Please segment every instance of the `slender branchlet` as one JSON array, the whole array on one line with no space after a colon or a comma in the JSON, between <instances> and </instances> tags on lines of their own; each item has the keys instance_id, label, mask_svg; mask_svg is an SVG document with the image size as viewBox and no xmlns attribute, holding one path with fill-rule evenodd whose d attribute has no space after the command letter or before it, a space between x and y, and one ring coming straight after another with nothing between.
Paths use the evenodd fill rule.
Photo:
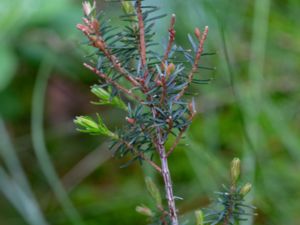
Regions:
<instances>
[{"instance_id":1,"label":"slender branchlet","mask_svg":"<svg viewBox=\"0 0 300 225\"><path fill-rule=\"evenodd\" d=\"M172 14L169 30L169 39L167 47L162 61L162 68L164 64L167 60L168 60L169 56L170 53L173 45L173 43L175 40L175 36L176 32L175 29L176 15L174 14Z\"/></svg>"},{"instance_id":2,"label":"slender branchlet","mask_svg":"<svg viewBox=\"0 0 300 225\"><path fill-rule=\"evenodd\" d=\"M103 79L108 83L112 85L119 90L123 92L129 96L135 99L135 100L142 101L138 96L133 94L132 91L127 89L121 85L116 82L111 78L107 75L99 71L99 70L92 66L86 63L82 64L88 69L97 75L101 78Z\"/></svg>"},{"instance_id":3,"label":"slender branchlet","mask_svg":"<svg viewBox=\"0 0 300 225\"><path fill-rule=\"evenodd\" d=\"M188 88L191 83L192 83L194 75L197 72L199 64L200 59L202 54L204 50L204 43L207 37L208 33L208 26L206 26L202 36L199 28L195 28L195 36L197 37L199 44L198 43L198 48L191 71L188 75L188 82L187 84L177 96L177 100L181 98L184 94L185 92Z\"/></svg>"},{"instance_id":4,"label":"slender branchlet","mask_svg":"<svg viewBox=\"0 0 300 225\"><path fill-rule=\"evenodd\" d=\"M111 63L112 66L129 81L135 86L139 86L139 83L135 80L133 76L128 73L122 66L120 62L117 58L117 57L112 54L108 49L107 45L101 33L100 28L100 23L94 18L90 19L86 18L83 18L83 23L84 21L85 25L81 24L78 24L77 27L80 30L85 34L90 41L90 44L104 53L104 54Z\"/></svg>"},{"instance_id":5,"label":"slender branchlet","mask_svg":"<svg viewBox=\"0 0 300 225\"><path fill-rule=\"evenodd\" d=\"M132 151L134 155L134 157L139 157L146 161L148 163L156 170L160 173L162 173L162 169L153 161L146 156L145 155L143 152L139 152L136 148L127 142L123 140L119 139L120 142L124 143L127 147L128 149L132 150ZM129 120L129 119L130 118L126 119Z\"/></svg>"}]
</instances>

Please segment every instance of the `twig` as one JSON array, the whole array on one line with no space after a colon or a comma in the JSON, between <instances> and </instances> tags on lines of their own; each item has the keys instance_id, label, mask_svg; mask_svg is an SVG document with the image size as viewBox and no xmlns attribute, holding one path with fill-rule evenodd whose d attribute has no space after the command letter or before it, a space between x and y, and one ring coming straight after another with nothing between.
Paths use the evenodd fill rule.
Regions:
<instances>
[{"instance_id":1,"label":"twig","mask_svg":"<svg viewBox=\"0 0 300 225\"><path fill-rule=\"evenodd\" d=\"M175 35L176 31L175 32L174 26L176 21L176 17L175 14L172 14L169 30L169 39L167 47L162 61L161 64L162 69L163 69L165 62L168 58L169 55L172 48L173 43L175 39Z\"/></svg>"},{"instance_id":2,"label":"twig","mask_svg":"<svg viewBox=\"0 0 300 225\"><path fill-rule=\"evenodd\" d=\"M92 46L96 47L98 49L102 52L112 64L115 69L121 74L130 82L131 82L133 86L140 86L139 82L122 67L119 61L116 56L112 55L108 49L107 50L107 45L101 36L99 29L99 23L95 21L96 20L91 21L85 18L84 17L84 21L87 25L87 26L80 24L77 25L77 28L83 32L87 37L90 41ZM96 35L93 34L95 33Z\"/></svg>"},{"instance_id":3,"label":"twig","mask_svg":"<svg viewBox=\"0 0 300 225\"><path fill-rule=\"evenodd\" d=\"M132 91L127 89L113 80L113 79L109 77L105 74L99 71L99 70L92 66L86 63L82 64L91 71L114 86L118 89L122 91L126 94L132 97L136 100L140 102L142 101L139 97L132 93Z\"/></svg>"},{"instance_id":4,"label":"twig","mask_svg":"<svg viewBox=\"0 0 300 225\"><path fill-rule=\"evenodd\" d=\"M169 157L179 143L185 131L187 130L188 126L186 126L182 128L180 132L177 136L173 144L169 150L167 154L167 157ZM192 101L189 105L190 116L189 116L188 120L191 121L192 121L196 114L196 110L194 105L194 101Z\"/></svg>"},{"instance_id":5,"label":"twig","mask_svg":"<svg viewBox=\"0 0 300 225\"><path fill-rule=\"evenodd\" d=\"M133 146L124 140L120 138L119 139L120 141L124 143L127 147L129 149L133 150L137 155L141 157L147 162L155 169L161 174L162 173L162 169L154 162L146 157L142 152L140 152L133 147L135 146Z\"/></svg>"},{"instance_id":6,"label":"twig","mask_svg":"<svg viewBox=\"0 0 300 225\"><path fill-rule=\"evenodd\" d=\"M187 128L188 127L184 127L180 132L176 138L173 144L167 153L167 155L165 156L169 157L173 151L174 151L176 147L179 143L183 135Z\"/></svg>"},{"instance_id":7,"label":"twig","mask_svg":"<svg viewBox=\"0 0 300 225\"><path fill-rule=\"evenodd\" d=\"M128 73L121 65L119 61L116 57L116 56L111 55L111 53L107 49L106 47L103 51L103 52L105 55L111 62L116 70L120 73L125 76L125 78L129 81L135 86L140 86L139 82L134 78L130 75Z\"/></svg>"},{"instance_id":8,"label":"twig","mask_svg":"<svg viewBox=\"0 0 300 225\"><path fill-rule=\"evenodd\" d=\"M167 69L165 64L169 57L170 52L172 48L172 45L175 39L175 35L176 31L175 32L174 26L176 21L176 17L175 14L172 14L169 30L169 39L167 47L165 52L164 55L163 59L162 59L160 67L161 67L161 70L165 70ZM157 74L155 79L156 83L159 79L160 75L158 74Z\"/></svg>"},{"instance_id":9,"label":"twig","mask_svg":"<svg viewBox=\"0 0 300 225\"><path fill-rule=\"evenodd\" d=\"M137 0L137 5L136 3L137 10L136 8L138 20L139 31L140 39L140 47L141 65L143 69L145 67L147 63L146 54L146 50L145 35L144 24L142 11L141 6L141 0ZM146 78L146 77L148 73L149 72L145 71L144 78Z\"/></svg>"},{"instance_id":10,"label":"twig","mask_svg":"<svg viewBox=\"0 0 300 225\"><path fill-rule=\"evenodd\" d=\"M145 157L145 155L141 153L138 154L146 161L155 169L161 174L162 173L162 169L155 163L151 160Z\"/></svg>"},{"instance_id":11,"label":"twig","mask_svg":"<svg viewBox=\"0 0 300 225\"><path fill-rule=\"evenodd\" d=\"M203 53L203 49L204 43L207 37L208 33L208 26L206 26L204 31L202 35L201 36L200 32L198 28L195 29L195 34L197 37L199 41L198 49L196 55L192 69L188 76L188 82L187 84L181 91L177 96L176 99L179 100L184 94L187 89L191 83L193 79L194 73L197 71L200 58L201 58L201 54Z\"/></svg>"}]
</instances>

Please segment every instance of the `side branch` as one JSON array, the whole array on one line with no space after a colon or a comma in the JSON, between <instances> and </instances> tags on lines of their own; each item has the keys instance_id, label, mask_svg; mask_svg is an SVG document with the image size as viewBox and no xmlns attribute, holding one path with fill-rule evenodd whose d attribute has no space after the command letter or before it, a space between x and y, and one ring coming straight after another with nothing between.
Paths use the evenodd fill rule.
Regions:
<instances>
[{"instance_id":1,"label":"side branch","mask_svg":"<svg viewBox=\"0 0 300 225\"><path fill-rule=\"evenodd\" d=\"M132 93L132 91L124 87L116 82L111 78L109 77L105 74L99 71L99 70L92 66L86 63L82 64L88 69L103 79L107 82L111 84L129 96L140 102L142 101L139 97Z\"/></svg>"},{"instance_id":2,"label":"side branch","mask_svg":"<svg viewBox=\"0 0 300 225\"><path fill-rule=\"evenodd\" d=\"M192 81L195 73L198 69L199 62L204 49L203 50L204 43L207 37L208 33L208 26L206 26L202 36L199 29L197 27L195 30L195 34L199 41L198 49L195 57L193 66L191 71L188 76L188 82L187 84L181 91L177 96L176 99L179 100L184 94L188 88Z\"/></svg>"},{"instance_id":3,"label":"side branch","mask_svg":"<svg viewBox=\"0 0 300 225\"><path fill-rule=\"evenodd\" d=\"M128 148L134 151L135 154L143 159L147 162L155 169L161 174L162 173L162 169L153 161L151 159L147 158L143 152L140 152L130 144L127 142L121 139L119 139L120 141L124 143L127 147Z\"/></svg>"},{"instance_id":4,"label":"side branch","mask_svg":"<svg viewBox=\"0 0 300 225\"><path fill-rule=\"evenodd\" d=\"M176 21L176 17L175 14L173 14L171 20L169 30L169 39L168 43L163 59L161 63L161 68L164 69L165 62L168 58L169 55L172 48L173 43L175 39L175 35L176 31L175 32L174 26Z\"/></svg>"},{"instance_id":5,"label":"side branch","mask_svg":"<svg viewBox=\"0 0 300 225\"><path fill-rule=\"evenodd\" d=\"M176 147L179 143L181 139L187 128L187 126L183 128L178 135L175 140L173 144L167 153L167 155L165 156L169 157L175 149Z\"/></svg>"},{"instance_id":6,"label":"side branch","mask_svg":"<svg viewBox=\"0 0 300 225\"><path fill-rule=\"evenodd\" d=\"M188 126L184 126L180 131L175 140L173 144L167 153L167 155L165 156L169 157L175 149L179 143L182 137L186 130L187 130ZM196 114L196 110L194 105L194 101L190 103L189 106L190 115L188 119L190 121L192 121L194 117Z\"/></svg>"},{"instance_id":7,"label":"side branch","mask_svg":"<svg viewBox=\"0 0 300 225\"><path fill-rule=\"evenodd\" d=\"M117 58L117 57L111 54L107 47L107 45L101 36L99 30L100 26L98 21L94 19L91 21L85 18L82 20L84 21L86 25L79 24L78 23L77 28L83 32L86 37L90 40L92 46L93 46L100 50L107 58L112 64L116 71L117 71L121 74L134 86L140 86L139 82L122 67L121 64Z\"/></svg>"}]
</instances>

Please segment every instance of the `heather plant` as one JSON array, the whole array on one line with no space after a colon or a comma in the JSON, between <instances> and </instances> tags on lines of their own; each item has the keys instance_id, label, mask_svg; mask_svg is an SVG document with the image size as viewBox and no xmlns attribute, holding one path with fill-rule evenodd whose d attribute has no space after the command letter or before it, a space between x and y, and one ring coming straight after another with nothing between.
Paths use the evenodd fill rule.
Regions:
<instances>
[{"instance_id":1,"label":"heather plant","mask_svg":"<svg viewBox=\"0 0 300 225\"><path fill-rule=\"evenodd\" d=\"M169 224L176 225L181 224L176 206L172 180L168 164L168 159L174 152L194 118L196 114L194 99L187 96L194 94L190 90L191 85L207 84L210 80L198 78L201 68L199 64L201 57L213 54L204 51L204 44L208 34L208 27L194 29L194 36L188 35L191 48L187 49L175 44L175 27L176 17L174 13L171 17L168 33L168 41L163 52L157 52L154 28L155 22L166 16L157 13L159 7L143 4L147 1L138 0L134 1L121 1L125 14L120 17L124 23L122 29L112 27L101 12L97 12L95 3L83 2L83 23L76 26L87 38L86 44L92 47L93 52L88 56L84 66L99 77L99 83L92 86L91 91L99 100L92 104L111 105L123 110L127 113L125 126L121 129L114 131L109 130L98 113L95 119L89 116L78 116L74 121L77 125L79 131L95 135L104 135L112 139L112 143L110 147L116 156L122 157L130 155L131 159L126 165L136 162L147 163L155 169L162 177L165 189L165 198L161 198L159 190L150 178L146 178L146 186L155 203L155 209L143 205L136 208L138 212L147 216L150 224ZM231 182L229 187L224 186L222 191L216 193L218 197L214 209L206 209L195 212L197 225L208 224L214 225L219 224L234 224L246 219L246 215L251 215L251 206L244 204L244 198L251 188L250 183L239 187L238 180L240 173L240 159L233 159L231 167ZM166 149L166 143L172 141L170 149Z\"/></svg>"}]
</instances>

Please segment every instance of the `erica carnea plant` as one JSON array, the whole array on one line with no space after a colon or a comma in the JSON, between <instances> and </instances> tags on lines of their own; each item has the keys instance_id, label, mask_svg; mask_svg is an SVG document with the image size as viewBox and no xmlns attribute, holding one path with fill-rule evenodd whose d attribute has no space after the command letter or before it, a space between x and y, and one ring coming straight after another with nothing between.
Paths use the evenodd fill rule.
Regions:
<instances>
[{"instance_id":1,"label":"erica carnea plant","mask_svg":"<svg viewBox=\"0 0 300 225\"><path fill-rule=\"evenodd\" d=\"M154 40L154 23L166 15L157 14L158 7L147 5L147 1L138 0L134 1L121 1L125 14L120 16L125 25L122 29L112 27L101 12L97 12L95 3L83 2L83 24L78 24L77 28L87 37L87 43L95 50L83 65L99 77L100 82L91 88L92 93L100 99L94 104L110 104L127 112L126 125L122 130L110 131L97 113L96 119L86 116L80 116L75 119L79 131L97 135L105 135L111 138L113 142L111 148L117 156L121 157L131 154L131 162L137 161L149 163L161 176L164 182L166 206L161 198L158 190L153 182L148 177L146 181L147 187L156 204L157 209L151 209L145 206L137 206L137 211L148 216L151 224L167 224L178 225L179 221L175 201L171 176L168 164L168 159L173 152L191 123L196 113L194 100L184 97L190 86L209 82L198 78L197 77L200 68L199 63L201 57L212 54L204 51L204 44L208 34L208 26L203 29L195 28L193 36L187 35L192 49L185 49L175 44L175 14L171 15L168 33L168 41L162 52L154 51L156 44ZM197 211L197 224L207 223L212 224L233 224L237 221L241 220L246 213L243 202L244 196L250 188L249 184L241 189L236 186L237 175L233 177L231 186L218 193L219 197L217 210L208 210L204 222L203 211ZM166 149L165 144L171 137L174 141L170 148Z\"/></svg>"}]
</instances>

